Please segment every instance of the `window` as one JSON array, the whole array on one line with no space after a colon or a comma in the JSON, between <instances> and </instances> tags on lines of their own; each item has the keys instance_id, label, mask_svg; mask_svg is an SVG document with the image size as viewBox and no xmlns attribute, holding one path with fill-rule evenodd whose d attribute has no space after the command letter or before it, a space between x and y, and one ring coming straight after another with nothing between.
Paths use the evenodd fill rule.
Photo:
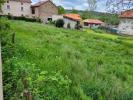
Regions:
<instances>
[{"instance_id":1,"label":"window","mask_svg":"<svg viewBox=\"0 0 133 100\"><path fill-rule=\"evenodd\" d=\"M10 5L7 5L7 9L10 10Z\"/></svg>"},{"instance_id":2,"label":"window","mask_svg":"<svg viewBox=\"0 0 133 100\"><path fill-rule=\"evenodd\" d=\"M32 14L35 14L35 8L32 8Z\"/></svg>"},{"instance_id":3,"label":"window","mask_svg":"<svg viewBox=\"0 0 133 100\"><path fill-rule=\"evenodd\" d=\"M88 23L84 22L84 26L88 26Z\"/></svg>"},{"instance_id":4,"label":"window","mask_svg":"<svg viewBox=\"0 0 133 100\"><path fill-rule=\"evenodd\" d=\"M25 8L21 7L21 11L25 10L23 9Z\"/></svg>"},{"instance_id":5,"label":"window","mask_svg":"<svg viewBox=\"0 0 133 100\"><path fill-rule=\"evenodd\" d=\"M47 18L47 21L52 21L52 18L48 17L50 18Z\"/></svg>"}]
</instances>

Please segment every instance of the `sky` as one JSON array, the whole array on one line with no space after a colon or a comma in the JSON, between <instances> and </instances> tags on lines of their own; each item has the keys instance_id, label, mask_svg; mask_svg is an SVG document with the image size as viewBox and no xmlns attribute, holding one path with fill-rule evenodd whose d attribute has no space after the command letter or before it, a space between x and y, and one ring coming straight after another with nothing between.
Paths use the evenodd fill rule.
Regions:
<instances>
[{"instance_id":1,"label":"sky","mask_svg":"<svg viewBox=\"0 0 133 100\"><path fill-rule=\"evenodd\" d=\"M72 8L80 10L84 10L88 9L88 7L87 0L53 0L54 3L58 6L62 6L66 9L72 9ZM102 12L106 12L105 1L106 0L104 0L100 1L97 5L97 7L96 11ZM34 2L40 1L38 0L31 0Z\"/></svg>"}]
</instances>

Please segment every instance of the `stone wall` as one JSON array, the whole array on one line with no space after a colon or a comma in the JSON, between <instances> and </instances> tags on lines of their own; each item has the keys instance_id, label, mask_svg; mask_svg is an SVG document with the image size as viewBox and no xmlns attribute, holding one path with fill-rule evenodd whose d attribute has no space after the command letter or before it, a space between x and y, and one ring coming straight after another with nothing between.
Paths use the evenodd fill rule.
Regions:
<instances>
[{"instance_id":1,"label":"stone wall","mask_svg":"<svg viewBox=\"0 0 133 100\"><path fill-rule=\"evenodd\" d=\"M46 22L49 17L53 18L52 17L52 15L58 15L58 9L55 5L50 2L47 2L42 5L40 5L40 6L35 8L35 16L40 18L43 22ZM37 16L37 14L38 14L38 15Z\"/></svg>"},{"instance_id":2,"label":"stone wall","mask_svg":"<svg viewBox=\"0 0 133 100\"><path fill-rule=\"evenodd\" d=\"M122 18L119 25L118 29L121 34L133 35L133 19Z\"/></svg>"},{"instance_id":3,"label":"stone wall","mask_svg":"<svg viewBox=\"0 0 133 100\"><path fill-rule=\"evenodd\" d=\"M4 15L8 15L9 14L15 16L22 16L31 17L31 3L23 2L23 3L15 1L11 1L4 3L4 5L2 7L2 11ZM23 6L23 11L22 9Z\"/></svg>"}]
</instances>

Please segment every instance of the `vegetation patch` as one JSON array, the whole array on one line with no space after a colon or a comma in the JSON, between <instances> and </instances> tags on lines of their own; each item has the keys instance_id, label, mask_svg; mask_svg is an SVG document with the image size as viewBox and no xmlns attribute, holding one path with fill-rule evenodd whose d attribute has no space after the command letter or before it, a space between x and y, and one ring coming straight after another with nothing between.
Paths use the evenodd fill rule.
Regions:
<instances>
[{"instance_id":1,"label":"vegetation patch","mask_svg":"<svg viewBox=\"0 0 133 100\"><path fill-rule=\"evenodd\" d=\"M123 36L108 34L105 32L89 30L77 31L79 30L67 30L60 28L55 28L54 26L50 26L37 23L33 23L20 21L10 21L11 27L16 33L16 37L13 57L9 58L4 62L3 66L4 72L4 90L5 100L23 100L25 92L26 89L34 100L88 100L109 100L107 99L116 100L132 100L133 98L133 62L133 41L130 37L123 38Z\"/></svg>"}]
</instances>

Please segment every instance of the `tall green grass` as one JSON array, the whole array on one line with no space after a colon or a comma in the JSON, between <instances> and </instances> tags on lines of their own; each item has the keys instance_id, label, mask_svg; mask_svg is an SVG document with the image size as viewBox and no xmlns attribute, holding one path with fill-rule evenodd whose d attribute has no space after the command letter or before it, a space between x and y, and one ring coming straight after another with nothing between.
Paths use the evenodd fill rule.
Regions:
<instances>
[{"instance_id":1,"label":"tall green grass","mask_svg":"<svg viewBox=\"0 0 133 100\"><path fill-rule=\"evenodd\" d=\"M4 65L7 66L9 62L12 62L12 65L14 73L21 76L16 78L18 80L23 76L24 72L27 72L26 76L29 81L29 87L32 92L34 100L43 100L47 99L56 100L132 100L133 98L133 45L133 38L123 38L122 36L112 35L104 33L103 34L92 31L83 31L69 30L57 28L41 24L33 23L18 21L10 21L12 29L16 32L16 53L14 54L14 58L10 59L11 61L5 63ZM16 93L22 92L22 89L17 89L21 91L16 91ZM21 86L21 82L18 82L18 87ZM10 92L7 88L6 92ZM9 95L10 98L14 96ZM19 74L22 73L22 75Z\"/></svg>"}]
</instances>

